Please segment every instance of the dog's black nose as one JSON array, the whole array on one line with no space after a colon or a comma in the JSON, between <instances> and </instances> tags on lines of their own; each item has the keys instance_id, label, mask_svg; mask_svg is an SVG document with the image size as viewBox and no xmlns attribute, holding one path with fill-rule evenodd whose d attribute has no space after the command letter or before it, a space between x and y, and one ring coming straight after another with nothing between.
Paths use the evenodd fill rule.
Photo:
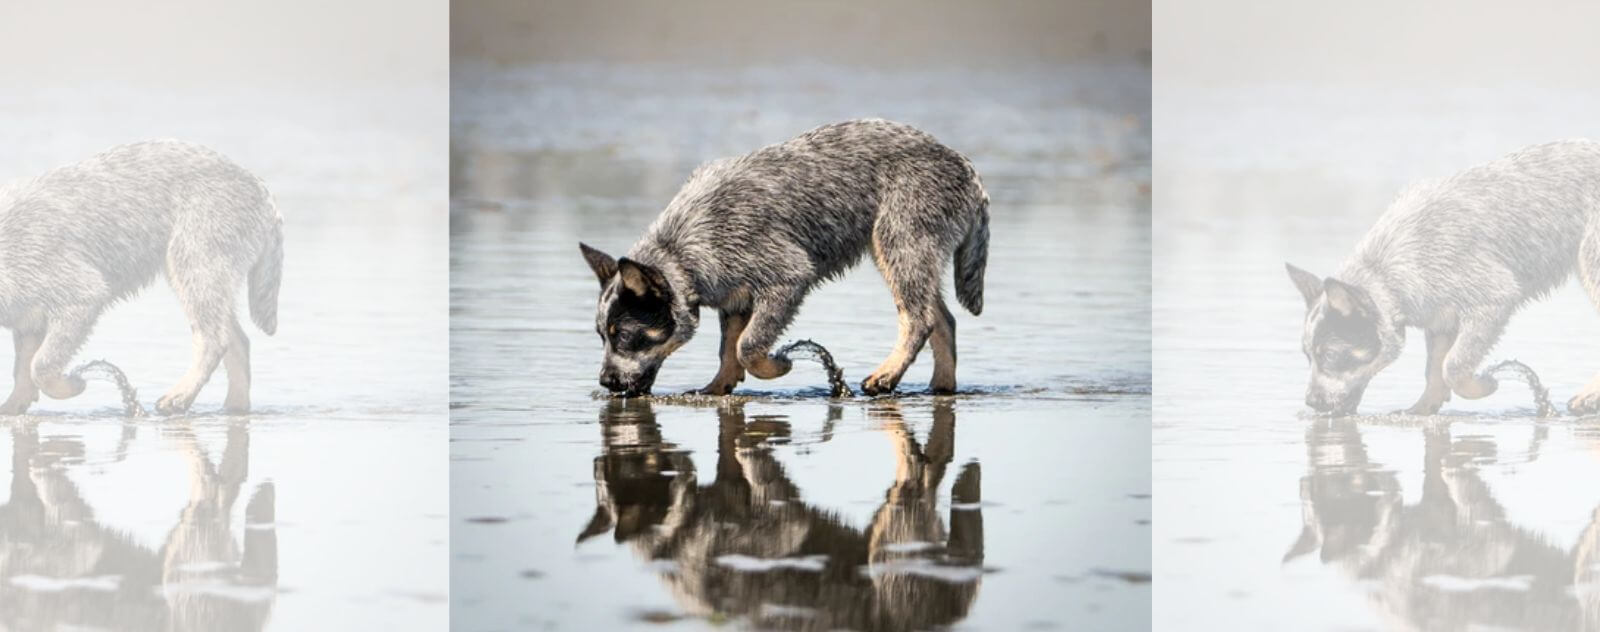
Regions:
<instances>
[{"instance_id":1,"label":"dog's black nose","mask_svg":"<svg viewBox=\"0 0 1600 632\"><path fill-rule=\"evenodd\" d=\"M601 373L599 379L600 384L609 390L615 392L625 390L625 387L620 377L616 372L607 370Z\"/></svg>"}]
</instances>

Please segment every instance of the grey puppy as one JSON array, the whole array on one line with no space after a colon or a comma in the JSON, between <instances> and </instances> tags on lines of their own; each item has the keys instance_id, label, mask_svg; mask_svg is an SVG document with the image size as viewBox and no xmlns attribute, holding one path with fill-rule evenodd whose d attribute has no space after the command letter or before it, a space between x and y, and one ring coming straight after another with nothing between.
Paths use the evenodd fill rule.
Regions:
<instances>
[{"instance_id":1,"label":"grey puppy","mask_svg":"<svg viewBox=\"0 0 1600 632\"><path fill-rule=\"evenodd\" d=\"M1468 399L1484 398L1497 390L1497 380L1476 371L1517 309L1559 287L1574 270L1591 299L1600 307L1600 143L1578 140L1536 145L1446 178L1413 186L1397 198L1334 277L1323 279L1289 264L1289 275L1306 301L1302 346L1313 368L1305 402L1318 411L1344 413L1354 411L1370 378L1400 356L1407 326L1425 331L1428 355L1425 391L1408 413L1434 414L1453 393ZM1600 411L1599 375L1567 403L1574 415Z\"/></svg>"},{"instance_id":2,"label":"grey puppy","mask_svg":"<svg viewBox=\"0 0 1600 632\"><path fill-rule=\"evenodd\" d=\"M175 141L150 141L116 147L82 162L58 168L0 194L0 325L13 330L16 354L13 392L0 407L0 414L22 414L37 398L39 390L56 399L72 398L85 390L83 379L63 373L103 311L116 302L131 297L164 272L190 321L194 345L193 363L185 376L156 403L157 411L168 414L187 410L220 362L225 362L230 385L224 404L229 411L246 411L250 404L249 342L235 316L235 290L248 278L251 319L267 334L275 333L282 257L282 219L262 181L208 147Z\"/></svg>"},{"instance_id":3,"label":"grey puppy","mask_svg":"<svg viewBox=\"0 0 1600 632\"><path fill-rule=\"evenodd\" d=\"M776 379L791 370L789 359L770 355L771 348L794 317L807 293L820 284L841 275L869 251L885 279L899 311L899 338L892 353L861 385L867 395L891 392L930 336L935 358L932 390L954 391L956 361L955 320L942 299L940 277L953 254L955 291L961 304L974 315L981 313L988 240L988 198L977 174L966 158L924 133L907 125L881 120L857 120L821 126L789 141L700 166L628 254L619 260L580 243L581 252L601 283L595 326L606 347L599 383L614 392L637 394L648 392L664 359L694 336L701 306L718 309L722 330L719 372L700 392L726 395L747 372L763 379Z\"/></svg>"}]
</instances>

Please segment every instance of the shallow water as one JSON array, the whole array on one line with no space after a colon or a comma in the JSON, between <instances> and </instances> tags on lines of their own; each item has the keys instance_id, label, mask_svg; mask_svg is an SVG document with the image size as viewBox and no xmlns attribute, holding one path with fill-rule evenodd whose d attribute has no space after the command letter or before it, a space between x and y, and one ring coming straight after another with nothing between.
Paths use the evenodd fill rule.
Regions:
<instances>
[{"instance_id":1,"label":"shallow water","mask_svg":"<svg viewBox=\"0 0 1600 632\"><path fill-rule=\"evenodd\" d=\"M187 417L123 419L119 392L109 380L93 379L84 395L68 401L41 399L26 417L0 418L0 451L12 459L0 472L10 491L0 495L0 628L174 630L259 629L438 629L447 625L446 341L444 213L443 98L426 94L427 87L341 88L300 97L245 88L155 91L112 84L31 91L0 97L10 151L0 161L1 178L29 176L121 143L148 137L190 138L216 147L265 179L285 217L285 266L278 335L269 337L251 326L254 413L246 416L220 416L227 376L220 367ZM146 410L186 371L191 349L187 322L163 280L106 313L74 364L105 358L126 373ZM389 104L383 117L353 116ZM10 367L10 345L0 355ZM116 101L114 113L100 99Z\"/></svg>"},{"instance_id":2,"label":"shallow water","mask_svg":"<svg viewBox=\"0 0 1600 632\"><path fill-rule=\"evenodd\" d=\"M578 64L500 68L458 65L453 75L452 354L452 623L456 629L700 627L732 621L741 627L900 629L952 624L981 629L1075 627L1144 629L1149 623L1148 71L1133 69L1079 69L973 77L935 72L892 75L810 66L719 71ZM716 368L716 335L701 335L665 362L651 399L613 400L598 391L600 348L593 331L596 282L575 248L578 239L613 253L625 251L698 162L783 140L815 125L854 116L885 116L919 125L971 156L994 201L985 315L958 313L961 359L958 396L926 396L931 360L926 353L902 383L903 398L830 400L822 365L805 360L779 381L746 380L732 397L681 396L707 381ZM892 302L870 265L813 292L783 340L810 338L827 347L853 387L888 353L896 323Z\"/></svg>"},{"instance_id":3,"label":"shallow water","mask_svg":"<svg viewBox=\"0 0 1600 632\"><path fill-rule=\"evenodd\" d=\"M1536 141L1600 134L1591 115L1577 116L1597 95L1510 91L1494 99L1478 90L1380 91L1268 85L1158 99L1163 135L1158 138L1154 337L1155 385L1154 471L1157 519L1155 624L1159 628L1328 629L1594 629L1600 625L1597 554L1600 547L1600 423L1564 415L1566 400L1600 368L1592 359L1600 315L1573 283L1517 314L1485 365L1515 357L1535 370L1563 415L1540 421L1529 387L1506 376L1497 393L1480 401L1448 401L1440 415L1423 418L1388 413L1409 406L1422 391L1425 351L1414 331L1403 356L1373 380L1355 418L1312 418L1302 403L1309 370L1299 348L1304 305L1284 271L1283 262L1330 275L1405 182L1444 175ZM1186 103L1168 115L1160 103ZM1222 139L1239 150L1218 151Z\"/></svg>"}]
</instances>

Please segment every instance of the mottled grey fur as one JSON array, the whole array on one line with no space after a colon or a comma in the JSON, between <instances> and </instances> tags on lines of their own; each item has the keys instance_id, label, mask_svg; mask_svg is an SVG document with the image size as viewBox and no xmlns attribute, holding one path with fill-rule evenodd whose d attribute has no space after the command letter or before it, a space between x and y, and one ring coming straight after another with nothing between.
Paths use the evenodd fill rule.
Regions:
<instances>
[{"instance_id":1,"label":"mottled grey fur","mask_svg":"<svg viewBox=\"0 0 1600 632\"><path fill-rule=\"evenodd\" d=\"M607 349L600 381L612 391L647 392L663 359L694 335L701 306L718 309L723 332L721 370L702 391L725 395L746 372L771 380L790 371L789 360L768 355L811 288L841 275L870 250L901 313L899 339L889 358L861 384L867 394L891 392L930 336L935 353L934 391L955 389L955 320L942 299L940 277L953 255L957 298L972 314L980 314L988 236L987 196L975 170L963 156L911 126L882 120L858 120L827 125L740 157L714 161L699 167L625 258L617 260L585 245L581 250L602 284L596 323Z\"/></svg>"},{"instance_id":2,"label":"mottled grey fur","mask_svg":"<svg viewBox=\"0 0 1600 632\"><path fill-rule=\"evenodd\" d=\"M75 397L85 389L82 379L63 373L102 312L116 302L131 297L164 272L190 321L194 344L193 364L182 380L157 402L157 411L169 414L186 410L220 362L225 362L230 383L225 405L231 412L248 410L250 377L248 340L235 315L235 290L248 278L251 319L267 334L275 333L282 253L281 217L262 181L208 147L174 141L150 141L116 147L82 162L59 168L0 193L0 326L12 329L16 351L13 392L0 408L0 414L21 414L36 400L39 390L56 399Z\"/></svg>"},{"instance_id":3,"label":"mottled grey fur","mask_svg":"<svg viewBox=\"0 0 1600 632\"><path fill-rule=\"evenodd\" d=\"M1369 379L1401 354L1406 326L1424 330L1428 342L1427 389L1409 412L1432 415L1452 393L1471 399L1486 397L1497 389L1496 379L1477 370L1514 312L1530 301L1548 295L1575 270L1591 299L1600 307L1600 143L1578 140L1536 145L1438 181L1417 184L1397 198L1334 277L1323 280L1291 265L1288 271L1307 303L1303 345L1313 367L1306 403L1322 411L1353 412ZM1600 410L1600 380L1598 376L1567 404L1578 415Z\"/></svg>"}]
</instances>

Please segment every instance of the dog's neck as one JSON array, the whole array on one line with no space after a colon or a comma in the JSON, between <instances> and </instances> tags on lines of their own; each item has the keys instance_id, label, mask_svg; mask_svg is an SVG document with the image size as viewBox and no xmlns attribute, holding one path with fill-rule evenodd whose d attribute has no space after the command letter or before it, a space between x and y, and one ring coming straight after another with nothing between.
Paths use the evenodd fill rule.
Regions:
<instances>
[{"instance_id":1,"label":"dog's neck","mask_svg":"<svg viewBox=\"0 0 1600 632\"><path fill-rule=\"evenodd\" d=\"M1409 322L1405 299L1397 293L1394 287L1382 274L1368 266L1362 265L1358 262L1351 262L1342 267L1334 278L1362 289L1368 293L1377 309L1381 323L1387 327L1399 328L1415 324Z\"/></svg>"}]
</instances>

